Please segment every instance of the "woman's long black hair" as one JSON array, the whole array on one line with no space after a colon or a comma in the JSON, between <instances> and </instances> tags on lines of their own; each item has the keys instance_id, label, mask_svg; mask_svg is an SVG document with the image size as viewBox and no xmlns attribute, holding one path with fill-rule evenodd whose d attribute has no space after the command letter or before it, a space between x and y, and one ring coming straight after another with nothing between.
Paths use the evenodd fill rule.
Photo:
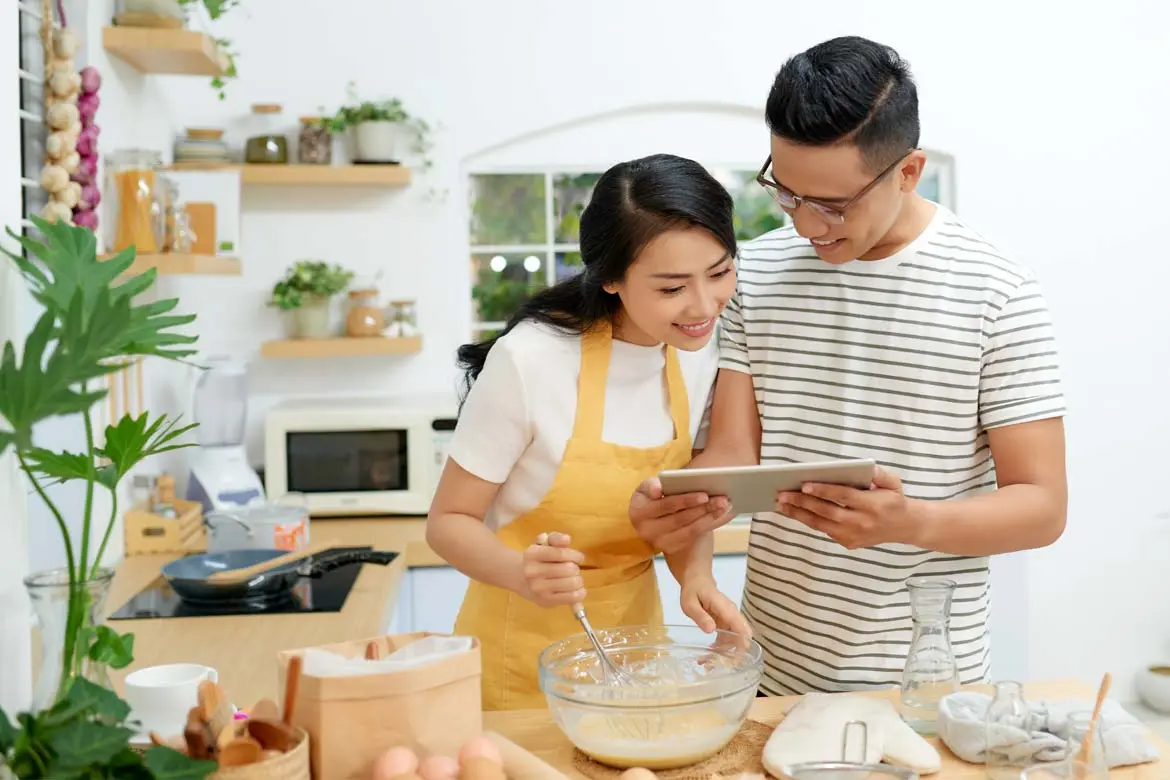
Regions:
<instances>
[{"instance_id":1,"label":"woman's long black hair","mask_svg":"<svg viewBox=\"0 0 1170 780\"><path fill-rule=\"evenodd\" d=\"M621 281L643 247L660 234L674 228L699 227L707 230L734 257L737 248L733 219L733 201L727 190L696 161L668 154L658 154L614 165L600 177L580 218L579 239L584 271L535 294L513 314L503 330L493 338L459 347L457 361L465 373L465 393L482 370L494 342L522 322L530 319L572 333L583 333L601 320L612 320L621 308L620 298L604 289L605 284Z\"/></svg>"}]
</instances>

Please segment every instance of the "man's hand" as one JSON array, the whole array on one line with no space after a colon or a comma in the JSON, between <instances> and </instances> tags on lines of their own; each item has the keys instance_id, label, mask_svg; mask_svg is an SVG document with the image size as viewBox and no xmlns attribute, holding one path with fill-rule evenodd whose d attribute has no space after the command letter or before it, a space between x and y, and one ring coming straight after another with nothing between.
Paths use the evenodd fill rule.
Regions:
<instances>
[{"instance_id":1,"label":"man's hand","mask_svg":"<svg viewBox=\"0 0 1170 780\"><path fill-rule=\"evenodd\" d=\"M776 511L826 534L847 549L867 548L886 543L915 544L920 535L922 520L915 501L904 496L899 476L879 467L869 490L859 490L845 486L817 483L804 483L801 492L781 492L777 494Z\"/></svg>"},{"instance_id":2,"label":"man's hand","mask_svg":"<svg viewBox=\"0 0 1170 780\"><path fill-rule=\"evenodd\" d=\"M694 493L663 497L661 485L657 478L649 478L640 485L631 498L628 513L635 530L642 539L657 549L667 553L675 553L687 549L699 537L729 522L733 517L729 500L722 496L710 497L703 493Z\"/></svg>"},{"instance_id":3,"label":"man's hand","mask_svg":"<svg viewBox=\"0 0 1170 780\"><path fill-rule=\"evenodd\" d=\"M709 576L691 578L681 590L681 606L684 613L694 621L705 632L710 633L718 629L730 631L745 637L751 637L751 628L733 601L720 592L713 578Z\"/></svg>"}]
</instances>

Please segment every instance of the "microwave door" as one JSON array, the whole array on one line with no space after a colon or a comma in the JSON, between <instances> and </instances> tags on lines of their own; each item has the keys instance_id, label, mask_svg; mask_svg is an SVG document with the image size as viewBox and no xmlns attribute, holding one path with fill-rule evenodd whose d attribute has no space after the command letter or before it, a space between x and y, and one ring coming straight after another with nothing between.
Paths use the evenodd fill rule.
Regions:
<instances>
[{"instance_id":1,"label":"microwave door","mask_svg":"<svg viewBox=\"0 0 1170 780\"><path fill-rule=\"evenodd\" d=\"M341 493L404 492L410 490L408 431L404 429L383 429L379 430L350 430L291 432L286 434L286 449L287 491L305 493Z\"/></svg>"}]
</instances>

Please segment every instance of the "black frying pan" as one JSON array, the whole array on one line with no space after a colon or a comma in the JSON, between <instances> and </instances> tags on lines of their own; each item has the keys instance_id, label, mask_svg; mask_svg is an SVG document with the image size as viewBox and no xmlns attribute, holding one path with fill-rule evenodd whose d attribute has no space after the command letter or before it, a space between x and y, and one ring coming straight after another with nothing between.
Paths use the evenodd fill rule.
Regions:
<instances>
[{"instance_id":1,"label":"black frying pan","mask_svg":"<svg viewBox=\"0 0 1170 780\"><path fill-rule=\"evenodd\" d=\"M161 574L181 600L195 604L222 604L226 602L277 602L291 597L293 589L302 577L318 577L326 572L351 563L371 563L385 566L397 558L398 553L346 548L327 550L311 557L292 562L261 574L244 583L220 583L208 581L210 575L225 571L248 567L287 554L287 550L271 549L246 549L192 555L172 561L162 567Z\"/></svg>"}]
</instances>

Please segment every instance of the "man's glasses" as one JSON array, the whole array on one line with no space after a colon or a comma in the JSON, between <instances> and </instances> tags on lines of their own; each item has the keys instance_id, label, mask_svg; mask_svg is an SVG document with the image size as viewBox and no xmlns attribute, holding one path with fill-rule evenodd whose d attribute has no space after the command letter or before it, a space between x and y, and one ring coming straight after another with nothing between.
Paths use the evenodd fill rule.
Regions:
<instances>
[{"instance_id":1,"label":"man's glasses","mask_svg":"<svg viewBox=\"0 0 1170 780\"><path fill-rule=\"evenodd\" d=\"M894 161L844 205L832 205L797 195L781 185L770 174L772 159L770 154L756 177L757 182L767 190L782 209L789 213L793 212L803 204L818 217L828 224L841 224L845 222L847 210L859 201L900 165L916 149L911 149Z\"/></svg>"}]
</instances>

